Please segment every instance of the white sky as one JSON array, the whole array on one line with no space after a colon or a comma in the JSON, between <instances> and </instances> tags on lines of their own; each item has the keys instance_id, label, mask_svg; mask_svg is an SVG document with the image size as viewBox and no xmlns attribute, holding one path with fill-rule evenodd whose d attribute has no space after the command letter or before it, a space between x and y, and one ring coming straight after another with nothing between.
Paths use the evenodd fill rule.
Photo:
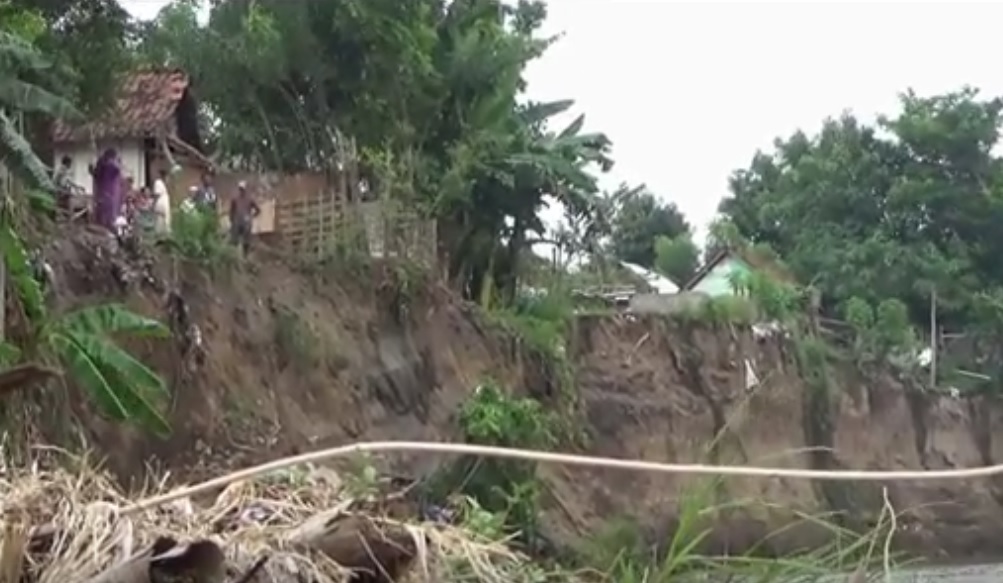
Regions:
<instances>
[{"instance_id":1,"label":"white sky","mask_svg":"<svg viewBox=\"0 0 1003 583\"><path fill-rule=\"evenodd\" d=\"M848 109L866 117L895 111L898 93L910 86L922 94L949 91L967 83L982 88L987 94L1003 95L1003 43L1000 39L1003 2L804 1L748 2L649 0L549 0L548 32L565 32L565 37L528 71L530 98L541 100L576 98L576 112L587 113L586 129L605 131L614 142L616 167L604 181L611 188L621 181L646 184L659 196L675 202L695 225L702 228L714 216L718 202L727 192L727 177L732 170L747 165L757 148L768 148L777 135L788 135L798 128L815 131L824 118ZM135 16L153 17L167 0L120 0Z\"/></svg>"}]
</instances>

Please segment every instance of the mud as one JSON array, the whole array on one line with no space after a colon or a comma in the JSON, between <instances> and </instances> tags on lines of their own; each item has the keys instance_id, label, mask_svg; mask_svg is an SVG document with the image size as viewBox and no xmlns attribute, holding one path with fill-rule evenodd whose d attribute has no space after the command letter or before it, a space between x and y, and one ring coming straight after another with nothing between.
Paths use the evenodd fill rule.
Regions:
<instances>
[{"instance_id":1,"label":"mud","mask_svg":"<svg viewBox=\"0 0 1003 583\"><path fill-rule=\"evenodd\" d=\"M56 272L55 301L64 307L117 299L144 313L164 318L166 294L178 290L202 339L197 355L179 342L131 345L172 382L171 435L166 441L100 419L73 388L11 404L30 440L93 448L124 481L138 483L148 466L169 468L178 480L189 481L228 469L320 447L377 439L452 440L458 437L454 415L471 390L488 376L517 391L553 396L555 386L541 365L508 336L492 328L440 284L409 282L405 313L390 305L400 271L377 264L361 271L332 268L295 269L291 260L262 250L244 270L211 272L202 267L158 259L138 268L110 242L93 235L76 234L46 252ZM831 367L825 392L804 380L789 339L757 337L747 328L683 326L665 317L633 318L607 316L579 318L567 342L591 454L682 462L754 463L803 468L909 469L958 468L1003 462L1003 404L989 398L966 400L927 396L890 375L862 375L849 364ZM829 532L798 519L796 513L834 514L854 529L872 526L881 510L880 485L817 484L787 479L731 479L712 487L718 501L758 500L752 509L715 515L708 550L738 552L756 545L765 553L782 553L826 542ZM569 543L599 531L613 516L635 516L654 540L668 537L687 491L709 485L683 477L545 467L549 509L546 522L553 539ZM902 514L900 544L931 559L1003 556L997 542L1003 533L1003 481L980 480L887 484L892 505ZM392 471L420 474L436 466L438 458L397 455L381 461ZM746 391L746 360L761 383Z\"/></svg>"}]
</instances>

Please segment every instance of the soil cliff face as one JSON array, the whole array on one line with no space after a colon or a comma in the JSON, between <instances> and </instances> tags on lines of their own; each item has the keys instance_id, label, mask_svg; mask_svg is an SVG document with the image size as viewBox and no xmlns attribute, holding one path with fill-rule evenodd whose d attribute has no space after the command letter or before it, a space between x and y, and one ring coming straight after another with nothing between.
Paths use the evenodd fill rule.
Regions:
<instances>
[{"instance_id":1,"label":"soil cliff face","mask_svg":"<svg viewBox=\"0 0 1003 583\"><path fill-rule=\"evenodd\" d=\"M798 366L793 341L780 337L758 338L750 330L731 327L702 328L674 323L666 319L621 317L579 319L572 344L578 369L578 384L594 436L595 454L683 462L716 461L720 463L827 469L937 469L973 467L1003 462L1003 407L999 401L982 398L969 400L920 394L890 376L867 378L849 366L829 366L826 389L819 389ZM784 525L798 523L782 534L770 537L763 550L779 552L821 542L823 530L794 520L792 510L812 513L839 512L850 527L875 523L883 504L881 486L887 486L890 504L901 513L899 541L906 546L930 554L953 556L1000 556L996 541L1003 532L1003 482L997 479L906 482L888 484L740 478L720 482L718 501L756 500L759 507L721 515L712 544L735 550L754 544ZM633 514L657 534L671 529L680 498L692 487L708 487L707 479L592 471L589 479L561 480L559 496L580 501L576 507L590 510L576 516L579 525L595 525L599 515ZM760 383L749 390L747 382L750 370Z\"/></svg>"},{"instance_id":2,"label":"soil cliff face","mask_svg":"<svg viewBox=\"0 0 1003 583\"><path fill-rule=\"evenodd\" d=\"M194 349L181 341L133 346L172 382L171 435L166 441L99 419L73 393L28 396L31 439L85 444L107 457L110 468L125 479L140 478L147 465L161 466L188 480L302 451L372 439L455 440L455 412L479 382L489 377L515 389L541 394L548 384L535 359L526 359L514 338L481 325L475 313L443 288L409 281L393 267L300 271L261 250L255 262L239 271L210 276L203 269L171 263L138 265L125 259L112 240L92 234L66 239L47 251L55 270L56 300L68 306L117 298L147 314L165 317L167 292L176 289L201 340ZM968 467L1003 462L1003 404L986 399L968 400L923 396L890 377L869 380L849 367L829 367L826 390L804 380L790 339L756 337L751 330L734 327L702 328L657 317L604 316L579 318L567 343L591 454L652 460L867 469ZM768 541L766 552L821 542L825 532L797 522L795 512L840 512L850 527L873 523L882 506L881 484L823 483L782 479L729 479L714 486L718 500L756 500L763 504L716 516L713 546L734 551L748 548L779 527L796 524ZM550 467L542 470L549 483L550 519L556 538L587 536L618 515L635 515L655 538L669 534L687 488L711 486L694 478ZM1003 532L1003 481L991 479L887 484L891 504L902 513L900 539L910 547L956 556L999 555L994 543ZM423 473L440 460L399 455L387 461L397 470ZM759 379L757 387L746 389L749 370Z\"/></svg>"},{"instance_id":3,"label":"soil cliff face","mask_svg":"<svg viewBox=\"0 0 1003 583\"><path fill-rule=\"evenodd\" d=\"M389 266L367 266L354 269L294 269L284 257L272 256L263 248L246 267L221 269L214 276L203 267L163 260L140 263L127 259L112 239L93 233L79 233L45 251L55 272L54 300L66 307L117 300L140 312L169 322L171 291L181 298L188 322L198 329L199 347L187 347L181 328L175 341L127 345L168 379L173 394L168 413L173 432L165 441L139 430L100 419L72 389L69 412L54 395L32 395L29 410L36 413L41 440L88 445L107 458L108 467L124 479L141 477L148 464L169 470L179 479L192 480L231 468L305 451L363 440L389 439L452 440L455 412L468 393L487 377L520 387L522 368L508 346L482 331L469 309L442 288L418 280L402 281L406 275ZM63 414L74 414L76 432L69 432ZM412 469L437 460L418 460L403 465Z\"/></svg>"}]
</instances>

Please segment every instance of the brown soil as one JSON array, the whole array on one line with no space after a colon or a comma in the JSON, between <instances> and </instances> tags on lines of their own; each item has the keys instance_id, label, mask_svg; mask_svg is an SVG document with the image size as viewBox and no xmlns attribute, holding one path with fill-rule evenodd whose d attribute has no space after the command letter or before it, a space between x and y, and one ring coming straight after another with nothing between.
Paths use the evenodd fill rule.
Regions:
<instances>
[{"instance_id":1,"label":"brown soil","mask_svg":"<svg viewBox=\"0 0 1003 583\"><path fill-rule=\"evenodd\" d=\"M175 270L192 320L201 330L204 355L184 355L179 342L134 346L172 382L171 438L164 440L99 419L69 393L81 435L124 480L141 478L149 465L170 469L177 479L188 480L306 450L375 439L451 440L456 437L455 413L470 391L487 376L517 390L543 389L546 380L509 338L481 325L470 309L440 285L426 285L399 301L396 269L379 265L363 273L331 268L303 270L262 250L244 269L211 276L203 268L165 263L151 266L152 281L117 285L115 273L136 271L111 241L93 234L75 234L46 252L56 271L57 300L66 307L117 298L146 313L163 318L167 284ZM754 338L750 331L736 328L696 329L657 318L605 317L579 318L569 343L592 454L655 460L884 469L964 467L1003 461L1002 406L996 401L922 397L891 378L867 379L848 367L835 373L829 399L818 399L801 378L788 340ZM634 516L658 539L670 534L682 495L695 482L692 478L552 467L544 469L550 493L549 524L552 536L565 541L593 534L615 516ZM1003 534L1003 481L984 480L887 484L893 506L902 512L900 542L931 555L999 556L994 542ZM849 527L871 525L881 511L880 484L820 484L794 480L730 479L717 488L718 500L761 500L762 508L717 516L711 547L732 552L748 548L779 527L796 523L794 511L839 512ZM63 443L77 438L61 414L64 400L32 394L35 439ZM828 533L804 523L769 539L763 550L777 552L823 543ZM424 473L441 461L435 457L399 455L385 461L392 472ZM747 359L762 383L750 393L743 388ZM809 448L829 445L832 455Z\"/></svg>"}]
</instances>

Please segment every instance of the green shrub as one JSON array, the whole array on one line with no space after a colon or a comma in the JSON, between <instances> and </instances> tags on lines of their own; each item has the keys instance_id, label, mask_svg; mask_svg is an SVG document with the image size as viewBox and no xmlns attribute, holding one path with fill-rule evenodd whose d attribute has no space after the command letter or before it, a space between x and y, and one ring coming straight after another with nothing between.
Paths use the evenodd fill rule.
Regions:
<instances>
[{"instance_id":1,"label":"green shrub","mask_svg":"<svg viewBox=\"0 0 1003 583\"><path fill-rule=\"evenodd\" d=\"M535 463L517 460L465 457L452 464L433 480L432 493L433 498L443 499L454 493L460 493L476 501L477 509L504 516L504 524L508 532L520 534L524 541L532 542L537 535L539 488ZM484 382L461 408L459 421L464 440L468 443L506 447L533 449L550 449L556 444L554 416L543 409L542 405L534 399L514 397L504 394L494 382Z\"/></svg>"},{"instance_id":2,"label":"green shrub","mask_svg":"<svg viewBox=\"0 0 1003 583\"><path fill-rule=\"evenodd\" d=\"M171 233L167 240L171 248L182 256L201 263L213 266L223 264L236 258L236 249L226 240L222 232L218 213L202 209L176 210L171 223Z\"/></svg>"}]
</instances>

